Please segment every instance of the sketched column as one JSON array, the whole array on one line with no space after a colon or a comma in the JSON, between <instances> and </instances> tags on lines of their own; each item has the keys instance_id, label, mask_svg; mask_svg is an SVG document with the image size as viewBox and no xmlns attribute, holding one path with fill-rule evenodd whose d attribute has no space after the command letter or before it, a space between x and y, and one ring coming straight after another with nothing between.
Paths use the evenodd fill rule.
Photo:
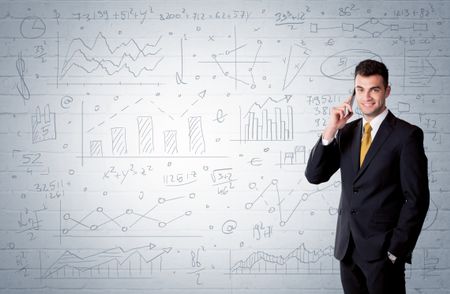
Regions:
<instances>
[{"instance_id":1,"label":"sketched column","mask_svg":"<svg viewBox=\"0 0 450 294\"><path fill-rule=\"evenodd\" d=\"M190 151L195 153L193 154L201 154L205 153L205 143L203 134L201 121L201 117L197 116L198 117L191 117L188 119L189 129L189 141Z\"/></svg>"},{"instance_id":2,"label":"sketched column","mask_svg":"<svg viewBox=\"0 0 450 294\"><path fill-rule=\"evenodd\" d=\"M293 120L293 108L290 106L288 106L287 109L287 128L285 131L285 140L293 140L294 136L294 132L293 127L294 127Z\"/></svg>"},{"instance_id":3,"label":"sketched column","mask_svg":"<svg viewBox=\"0 0 450 294\"><path fill-rule=\"evenodd\" d=\"M295 146L295 163L298 164L305 164L306 162L306 147L304 146Z\"/></svg>"},{"instance_id":4,"label":"sketched column","mask_svg":"<svg viewBox=\"0 0 450 294\"><path fill-rule=\"evenodd\" d=\"M140 116L142 117L137 117L138 129L138 134L139 154L149 154L153 152L154 150L153 126L152 116Z\"/></svg>"},{"instance_id":5,"label":"sketched column","mask_svg":"<svg viewBox=\"0 0 450 294\"><path fill-rule=\"evenodd\" d=\"M165 153L171 154L178 153L177 144L177 131L175 130L166 130L168 131L164 131L164 147Z\"/></svg>"},{"instance_id":6,"label":"sketched column","mask_svg":"<svg viewBox=\"0 0 450 294\"><path fill-rule=\"evenodd\" d=\"M123 127L117 127L115 128L111 128L111 129L112 151L113 155L123 155L127 153L126 131L127 130Z\"/></svg>"},{"instance_id":7,"label":"sketched column","mask_svg":"<svg viewBox=\"0 0 450 294\"><path fill-rule=\"evenodd\" d=\"M98 140L94 140L90 141L90 156L95 157L102 157L103 155L102 141Z\"/></svg>"}]
</instances>

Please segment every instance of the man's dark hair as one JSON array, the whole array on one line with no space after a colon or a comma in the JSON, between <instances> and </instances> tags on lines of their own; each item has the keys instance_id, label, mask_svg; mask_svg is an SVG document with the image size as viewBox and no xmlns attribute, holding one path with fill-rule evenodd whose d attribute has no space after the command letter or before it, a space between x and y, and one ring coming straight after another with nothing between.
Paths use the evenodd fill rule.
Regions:
<instances>
[{"instance_id":1,"label":"man's dark hair","mask_svg":"<svg viewBox=\"0 0 450 294\"><path fill-rule=\"evenodd\" d=\"M374 75L381 75L383 78L383 83L386 89L388 85L388 70L386 66L381 62L374 60L367 59L362 61L356 66L355 71L354 78L358 75L366 77Z\"/></svg>"}]
</instances>

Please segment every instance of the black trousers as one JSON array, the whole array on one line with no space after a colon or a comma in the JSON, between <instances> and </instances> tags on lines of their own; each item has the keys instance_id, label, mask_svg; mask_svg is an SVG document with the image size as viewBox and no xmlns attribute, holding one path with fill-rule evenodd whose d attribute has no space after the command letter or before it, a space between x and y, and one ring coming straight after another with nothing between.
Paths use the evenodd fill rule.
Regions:
<instances>
[{"instance_id":1,"label":"black trousers","mask_svg":"<svg viewBox=\"0 0 450 294\"><path fill-rule=\"evenodd\" d=\"M345 257L340 263L341 280L345 294L405 294L405 263L397 259L393 265L392 261L387 257L387 251L385 257L378 260L367 262L362 257L364 253L356 248L352 238L351 238L348 250Z\"/></svg>"}]
</instances>

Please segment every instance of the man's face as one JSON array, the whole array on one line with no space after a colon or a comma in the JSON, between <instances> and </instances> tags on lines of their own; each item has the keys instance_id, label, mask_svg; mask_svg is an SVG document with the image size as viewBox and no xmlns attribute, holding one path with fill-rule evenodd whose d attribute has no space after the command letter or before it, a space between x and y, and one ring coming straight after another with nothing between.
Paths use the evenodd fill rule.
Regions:
<instances>
[{"instance_id":1,"label":"man's face","mask_svg":"<svg viewBox=\"0 0 450 294\"><path fill-rule=\"evenodd\" d=\"M385 81L381 75L377 75L365 76L357 75L355 79L355 84L356 98L359 108L368 122L386 109L385 102L390 93L390 86L385 87L383 83Z\"/></svg>"}]
</instances>

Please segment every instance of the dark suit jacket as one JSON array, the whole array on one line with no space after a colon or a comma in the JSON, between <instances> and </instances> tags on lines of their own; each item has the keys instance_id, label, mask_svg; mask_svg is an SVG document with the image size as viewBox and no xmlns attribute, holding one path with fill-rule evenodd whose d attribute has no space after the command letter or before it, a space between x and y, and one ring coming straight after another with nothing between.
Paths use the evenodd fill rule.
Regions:
<instances>
[{"instance_id":1,"label":"dark suit jacket","mask_svg":"<svg viewBox=\"0 0 450 294\"><path fill-rule=\"evenodd\" d=\"M427 160L423 146L423 133L421 129L402 120L396 118L390 111L379 129L371 145L361 168L359 166L359 158L362 133L362 119L356 120L345 125L338 133L336 139L326 146L319 140L312 150L308 162L305 174L310 183L318 184L327 181L340 167L341 173L342 189L338 212L337 227L335 245L335 257L341 261L346 253L351 235L354 241L356 249L367 261L375 260L387 256L387 250L401 260L411 263L411 256L423 224L429 205L429 192L427 170Z\"/></svg>"}]
</instances>

